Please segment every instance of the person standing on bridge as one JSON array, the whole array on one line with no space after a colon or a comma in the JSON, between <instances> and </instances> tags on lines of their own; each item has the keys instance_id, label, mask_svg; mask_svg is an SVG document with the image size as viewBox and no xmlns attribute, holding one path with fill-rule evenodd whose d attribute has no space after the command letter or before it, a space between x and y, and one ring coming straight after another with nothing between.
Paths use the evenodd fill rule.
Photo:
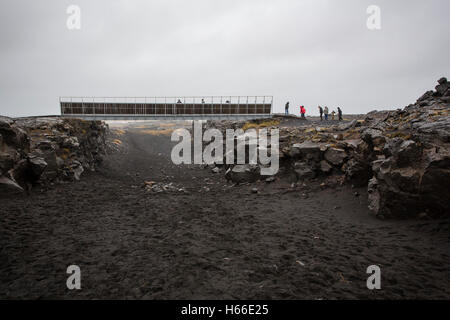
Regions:
<instances>
[{"instance_id":1,"label":"person standing on bridge","mask_svg":"<svg viewBox=\"0 0 450 320\"><path fill-rule=\"evenodd\" d=\"M285 106L285 115L289 115L289 102L287 102Z\"/></svg>"},{"instance_id":2,"label":"person standing on bridge","mask_svg":"<svg viewBox=\"0 0 450 320\"><path fill-rule=\"evenodd\" d=\"M337 107L338 113L338 120L341 121L343 120L342 115L342 111L340 107Z\"/></svg>"},{"instance_id":3,"label":"person standing on bridge","mask_svg":"<svg viewBox=\"0 0 450 320\"><path fill-rule=\"evenodd\" d=\"M328 118L329 110L327 106L324 107L324 113L325 119L327 122Z\"/></svg>"},{"instance_id":4,"label":"person standing on bridge","mask_svg":"<svg viewBox=\"0 0 450 320\"><path fill-rule=\"evenodd\" d=\"M300 105L300 110L302 120L303 119L305 119L305 115L306 111L305 107L302 105L301 107Z\"/></svg>"},{"instance_id":5,"label":"person standing on bridge","mask_svg":"<svg viewBox=\"0 0 450 320\"><path fill-rule=\"evenodd\" d=\"M323 121L323 108L320 106L318 106L319 111L320 115L320 120Z\"/></svg>"}]
</instances>

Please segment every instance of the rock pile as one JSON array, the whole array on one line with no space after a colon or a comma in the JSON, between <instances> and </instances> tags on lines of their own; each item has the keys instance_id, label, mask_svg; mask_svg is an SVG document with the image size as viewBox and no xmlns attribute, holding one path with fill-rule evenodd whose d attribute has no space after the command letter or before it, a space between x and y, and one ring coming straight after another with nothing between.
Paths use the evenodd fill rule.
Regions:
<instances>
[{"instance_id":1,"label":"rock pile","mask_svg":"<svg viewBox=\"0 0 450 320\"><path fill-rule=\"evenodd\" d=\"M186 192L185 188L178 186L171 182L169 183L164 183L152 181L145 181L144 183L144 187L147 192L153 193L174 192Z\"/></svg>"},{"instance_id":2,"label":"rock pile","mask_svg":"<svg viewBox=\"0 0 450 320\"><path fill-rule=\"evenodd\" d=\"M105 152L105 143L107 127L102 121L87 121L76 119L48 118L35 118L13 119L5 117L0 117L0 188L3 194L11 192L20 192L27 191L36 183L46 183L58 180L78 180L85 170L94 170L102 160L102 156Z\"/></svg>"},{"instance_id":3,"label":"rock pile","mask_svg":"<svg viewBox=\"0 0 450 320\"><path fill-rule=\"evenodd\" d=\"M450 84L445 77L438 81L437 90L427 92L414 103L404 108L393 111L372 111L360 119L324 127L305 124L295 127L273 126L280 131L280 172L293 172L300 182L331 175L342 175L347 182L359 187L368 186L369 207L376 216L388 218L389 217L441 216L450 214ZM259 176L260 169L258 165L227 166L226 177L236 183L249 182L264 178ZM221 123L218 127L222 132L229 123ZM231 127L239 127L242 123L234 123Z\"/></svg>"},{"instance_id":4,"label":"rock pile","mask_svg":"<svg viewBox=\"0 0 450 320\"><path fill-rule=\"evenodd\" d=\"M419 215L441 216L450 214L450 94L449 90L450 85L446 78L441 78L435 92L430 91L423 95L416 103L391 113L382 121L371 121L369 130L378 130L380 137L375 139L371 135L365 136L373 154L379 158L371 163L373 175L368 187L370 207L375 214L385 216L392 216L407 217L413 215Z\"/></svg>"}]
</instances>

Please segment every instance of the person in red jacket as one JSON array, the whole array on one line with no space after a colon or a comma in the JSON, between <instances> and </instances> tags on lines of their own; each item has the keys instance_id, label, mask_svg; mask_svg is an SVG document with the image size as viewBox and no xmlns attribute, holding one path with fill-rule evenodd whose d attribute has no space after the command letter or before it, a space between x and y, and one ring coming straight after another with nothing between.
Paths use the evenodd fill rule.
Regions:
<instances>
[{"instance_id":1,"label":"person in red jacket","mask_svg":"<svg viewBox=\"0 0 450 320\"><path fill-rule=\"evenodd\" d=\"M304 106L300 106L300 110L301 116L304 120L305 116L306 110Z\"/></svg>"}]
</instances>

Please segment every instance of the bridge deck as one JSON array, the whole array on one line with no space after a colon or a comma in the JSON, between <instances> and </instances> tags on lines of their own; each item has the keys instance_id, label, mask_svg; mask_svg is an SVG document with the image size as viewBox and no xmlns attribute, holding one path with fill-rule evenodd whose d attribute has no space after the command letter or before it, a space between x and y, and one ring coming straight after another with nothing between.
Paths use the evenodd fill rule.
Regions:
<instances>
[{"instance_id":1,"label":"bridge deck","mask_svg":"<svg viewBox=\"0 0 450 320\"><path fill-rule=\"evenodd\" d=\"M151 99L155 102L139 101L136 97L134 102L114 101L110 101L106 98L99 102L94 98L90 101L84 101L88 98L66 98L60 99L61 115L68 117L74 117L88 119L121 120L158 119L243 119L266 118L271 117L272 105L272 97L255 97L251 103L247 97L230 97L226 100L222 97L211 97L207 100L202 98L194 98L170 101L166 97L164 102L158 102L156 98L144 98L144 100ZM128 100L133 98L122 98Z\"/></svg>"}]
</instances>

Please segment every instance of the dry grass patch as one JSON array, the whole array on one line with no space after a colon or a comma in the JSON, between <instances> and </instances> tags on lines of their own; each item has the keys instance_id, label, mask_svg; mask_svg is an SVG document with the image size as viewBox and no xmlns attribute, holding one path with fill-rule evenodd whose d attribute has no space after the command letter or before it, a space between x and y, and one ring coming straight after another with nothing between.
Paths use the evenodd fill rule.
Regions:
<instances>
[{"instance_id":1,"label":"dry grass patch","mask_svg":"<svg viewBox=\"0 0 450 320\"><path fill-rule=\"evenodd\" d=\"M164 128L170 128L175 126L177 124L173 123L163 123L159 125L159 127Z\"/></svg>"},{"instance_id":2,"label":"dry grass patch","mask_svg":"<svg viewBox=\"0 0 450 320\"><path fill-rule=\"evenodd\" d=\"M250 122L245 123L243 127L242 128L244 131L248 129L253 128L257 129L267 127L276 126L280 124L280 121L278 120L267 120L269 121L264 121L260 123Z\"/></svg>"},{"instance_id":3,"label":"dry grass patch","mask_svg":"<svg viewBox=\"0 0 450 320\"><path fill-rule=\"evenodd\" d=\"M148 129L150 130L144 130L140 131L141 133L146 134L158 136L164 135L166 136L171 135L174 130L172 129L153 130Z\"/></svg>"},{"instance_id":4,"label":"dry grass patch","mask_svg":"<svg viewBox=\"0 0 450 320\"><path fill-rule=\"evenodd\" d=\"M119 129L114 129L113 132L118 135L119 135L119 136L124 134L126 133L125 130Z\"/></svg>"},{"instance_id":5,"label":"dry grass patch","mask_svg":"<svg viewBox=\"0 0 450 320\"><path fill-rule=\"evenodd\" d=\"M111 142L117 145L121 145L122 143L122 141L118 139L115 139Z\"/></svg>"}]
</instances>

